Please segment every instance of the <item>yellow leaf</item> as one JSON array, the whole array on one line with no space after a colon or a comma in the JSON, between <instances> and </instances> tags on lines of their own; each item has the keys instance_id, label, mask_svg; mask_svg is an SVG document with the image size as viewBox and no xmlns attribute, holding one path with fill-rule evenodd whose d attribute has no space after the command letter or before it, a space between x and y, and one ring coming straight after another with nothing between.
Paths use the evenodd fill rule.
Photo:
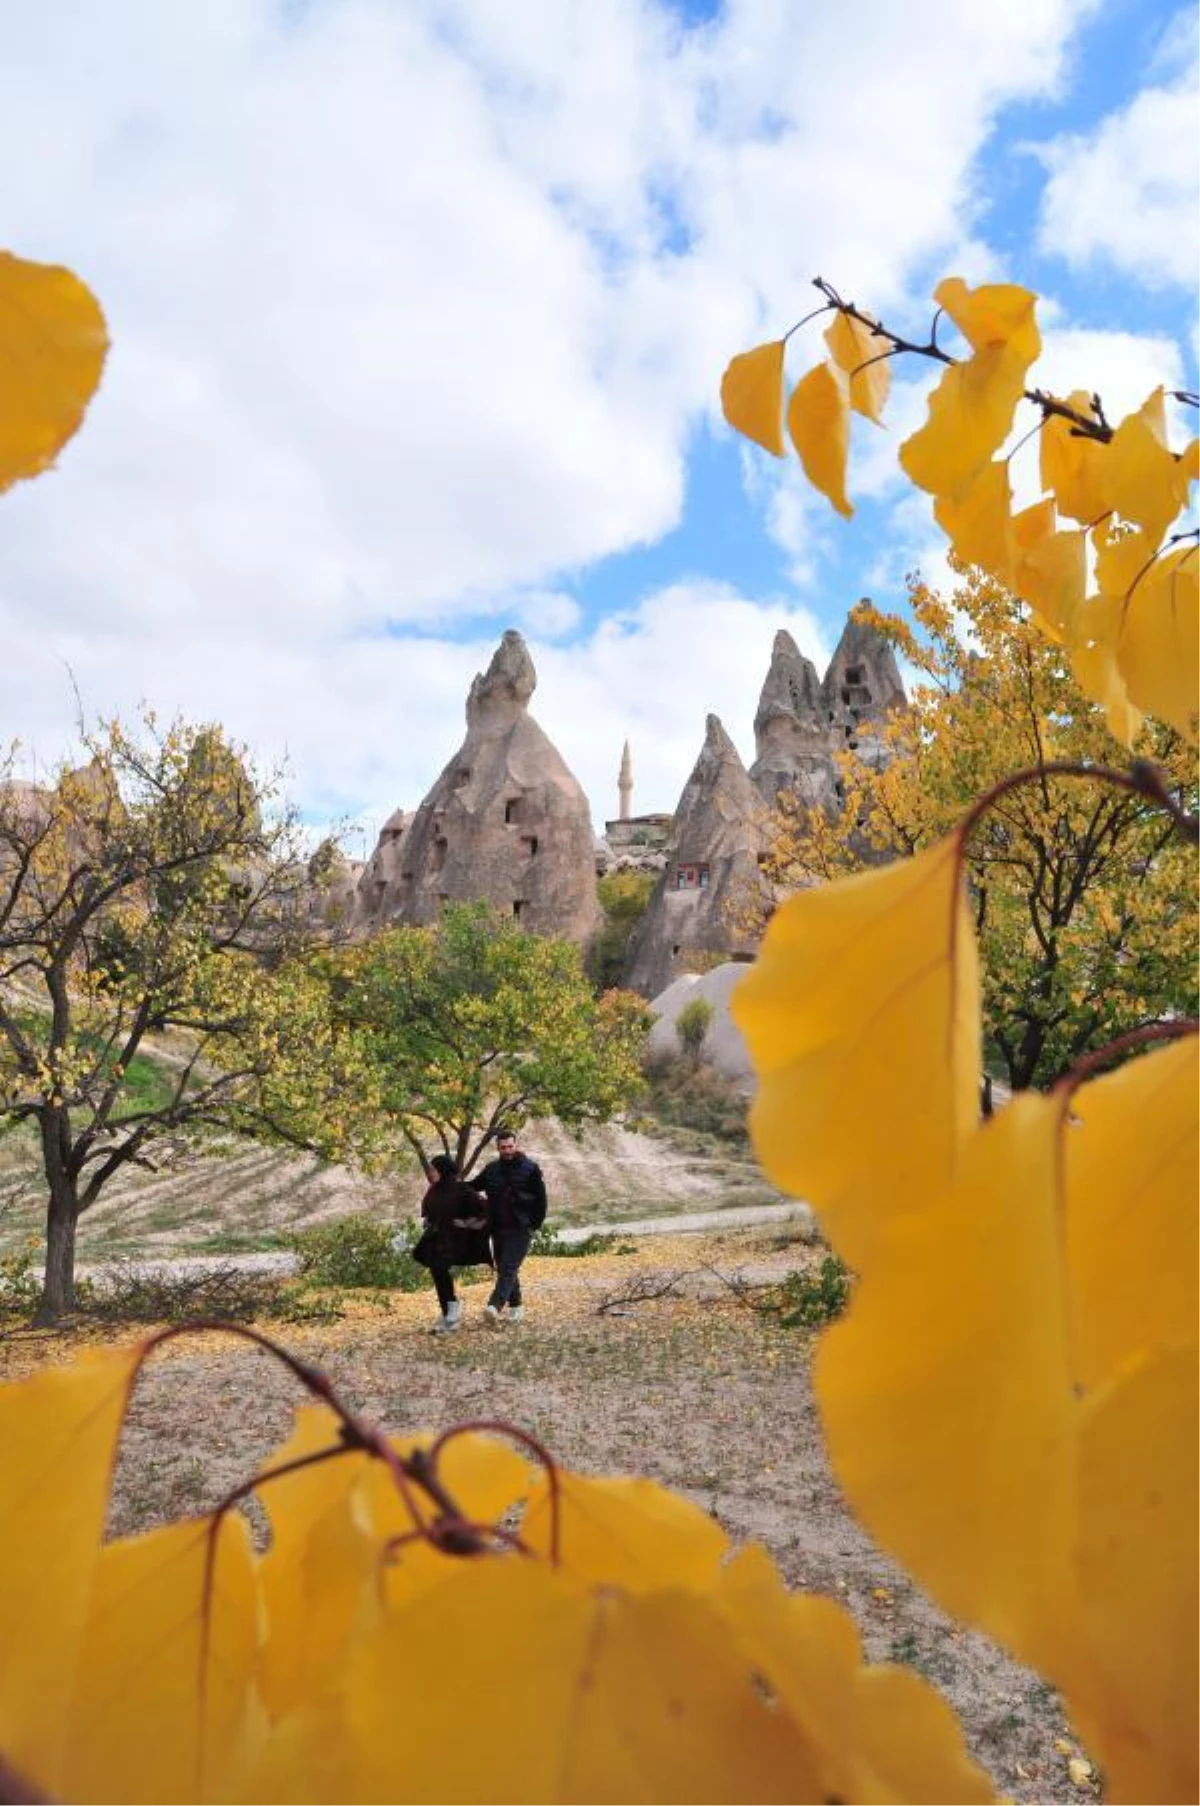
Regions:
<instances>
[{"instance_id":1,"label":"yellow leaf","mask_svg":"<svg viewBox=\"0 0 1200 1806\"><path fill-rule=\"evenodd\" d=\"M1095 578L1097 587L1103 594L1117 597L1123 602L1130 588L1151 562L1156 546L1147 534L1119 525L1110 519L1102 522L1092 531L1091 538L1095 554Z\"/></svg>"},{"instance_id":2,"label":"yellow leaf","mask_svg":"<svg viewBox=\"0 0 1200 1806\"><path fill-rule=\"evenodd\" d=\"M944 278L934 292L934 298L952 320L976 353L1002 346L1027 370L1040 354L1041 342L1036 322L1036 295L1020 286L1008 284L986 284L972 290L958 277Z\"/></svg>"},{"instance_id":3,"label":"yellow leaf","mask_svg":"<svg viewBox=\"0 0 1200 1806\"><path fill-rule=\"evenodd\" d=\"M1126 746L1132 745L1142 727L1142 715L1129 698L1117 660L1117 642L1122 616L1122 601L1117 596L1099 595L1088 598L1075 615L1072 625L1070 654L1073 675L1087 696L1104 707L1109 731Z\"/></svg>"},{"instance_id":4,"label":"yellow leaf","mask_svg":"<svg viewBox=\"0 0 1200 1806\"><path fill-rule=\"evenodd\" d=\"M845 372L826 362L814 367L800 380L792 394L787 411L788 431L811 484L827 497L837 511L847 518L854 512L844 490L849 444L849 386Z\"/></svg>"},{"instance_id":5,"label":"yellow leaf","mask_svg":"<svg viewBox=\"0 0 1200 1806\"><path fill-rule=\"evenodd\" d=\"M1072 1757L1068 1763L1068 1774L1073 1785L1081 1787L1089 1781L1093 1772L1090 1764L1085 1759L1078 1757Z\"/></svg>"},{"instance_id":6,"label":"yellow leaf","mask_svg":"<svg viewBox=\"0 0 1200 1806\"><path fill-rule=\"evenodd\" d=\"M1012 587L1030 606L1047 635L1061 644L1069 641L1076 615L1085 600L1087 585L1087 536L1081 529L1050 534L1016 559Z\"/></svg>"},{"instance_id":7,"label":"yellow leaf","mask_svg":"<svg viewBox=\"0 0 1200 1806\"><path fill-rule=\"evenodd\" d=\"M1005 442L1024 383L1024 369L1015 365L1005 347L983 350L965 363L951 365L928 398L929 421L900 446L899 463L914 483L935 495L953 495L959 491Z\"/></svg>"},{"instance_id":8,"label":"yellow leaf","mask_svg":"<svg viewBox=\"0 0 1200 1806\"><path fill-rule=\"evenodd\" d=\"M1073 1571L1074 1494L1070 1431L1074 1406L1063 1308L1055 1185L1060 1112L1057 1100L1024 1094L974 1134L961 1155L958 1176L895 1226L884 1261L865 1271L846 1317L828 1331L818 1352L817 1391L833 1461L847 1497L867 1528L949 1612L985 1630L1042 1671L1059 1678L1071 1665L1079 1620Z\"/></svg>"},{"instance_id":9,"label":"yellow leaf","mask_svg":"<svg viewBox=\"0 0 1200 1806\"><path fill-rule=\"evenodd\" d=\"M240 1765L265 1737L265 1718L251 1680L257 1644L254 1574L248 1524L233 1512L220 1521L189 1520L106 1546L98 1564L85 1645L71 1708L70 1737L59 1790L65 1798L118 1802L199 1801L221 1795L230 1769Z\"/></svg>"},{"instance_id":10,"label":"yellow leaf","mask_svg":"<svg viewBox=\"0 0 1200 1806\"><path fill-rule=\"evenodd\" d=\"M727 367L721 381L721 400L724 417L730 426L777 456L784 457L786 449L783 434L783 378L785 345L783 340L762 345L734 357Z\"/></svg>"},{"instance_id":11,"label":"yellow leaf","mask_svg":"<svg viewBox=\"0 0 1200 1806\"><path fill-rule=\"evenodd\" d=\"M940 284L934 295L972 346L972 357L949 368L929 398L929 420L900 448L900 464L914 483L938 496L955 495L1006 440L1029 367L1040 351L1040 338L1034 316L1036 297L1014 285L985 285L972 292L959 278L948 278Z\"/></svg>"},{"instance_id":12,"label":"yellow leaf","mask_svg":"<svg viewBox=\"0 0 1200 1806\"><path fill-rule=\"evenodd\" d=\"M952 837L907 860L796 894L775 913L755 965L733 994L733 1014L748 1044L760 1084L751 1116L756 1152L772 1181L820 1209L828 1233L850 1264L858 1268L872 1253L893 1219L919 1207L950 1180L960 1146L978 1122L979 1046L979 982L977 954L962 881L958 837Z\"/></svg>"},{"instance_id":13,"label":"yellow leaf","mask_svg":"<svg viewBox=\"0 0 1200 1806\"><path fill-rule=\"evenodd\" d=\"M1112 508L1125 520L1143 528L1155 545L1187 502L1189 476L1182 462L1166 446L1163 391L1160 387L1148 399L1141 409L1120 422L1107 449L1104 464L1105 484Z\"/></svg>"},{"instance_id":14,"label":"yellow leaf","mask_svg":"<svg viewBox=\"0 0 1200 1806\"><path fill-rule=\"evenodd\" d=\"M1101 519L1111 508L1104 477L1105 445L1080 434L1067 419L1052 415L1045 420L1040 433L1040 464L1042 487L1054 496L1060 513L1089 526ZM1066 398L1067 404L1086 420L1096 418L1090 399L1083 391L1075 391Z\"/></svg>"},{"instance_id":15,"label":"yellow leaf","mask_svg":"<svg viewBox=\"0 0 1200 1806\"><path fill-rule=\"evenodd\" d=\"M350 1640L377 1619L381 1608L382 1544L363 1496L362 1483L370 1463L366 1455L344 1451L335 1458L284 1475L262 1487L262 1498L272 1525L272 1543L262 1563L260 1578L267 1633L259 1664L259 1681L267 1709L277 1717L319 1683L336 1677ZM311 1406L296 1411L293 1435L271 1457L272 1468L340 1446L340 1422L326 1406Z\"/></svg>"},{"instance_id":16,"label":"yellow leaf","mask_svg":"<svg viewBox=\"0 0 1200 1806\"><path fill-rule=\"evenodd\" d=\"M92 292L69 270L24 260L0 250L0 366L3 370L3 406L0 410L0 493L19 479L31 477L46 469L78 428L99 380L108 345L104 316Z\"/></svg>"},{"instance_id":17,"label":"yellow leaf","mask_svg":"<svg viewBox=\"0 0 1200 1806\"><path fill-rule=\"evenodd\" d=\"M0 1750L13 1768L55 1790L66 1726L66 1710L81 1649L91 1585L102 1542L112 1467L138 1348L89 1352L71 1366L46 1369L20 1384L0 1386L0 1624L9 1628L0 1638Z\"/></svg>"},{"instance_id":18,"label":"yellow leaf","mask_svg":"<svg viewBox=\"0 0 1200 1806\"><path fill-rule=\"evenodd\" d=\"M954 1714L930 1686L909 1669L862 1666L858 1633L850 1617L830 1599L788 1596L764 1550L754 1547L740 1551L721 1571L713 1598L728 1618L730 1630L753 1667L804 1732L813 1749L819 1786L809 1797L816 1799L972 1802L994 1798L986 1776L968 1758Z\"/></svg>"},{"instance_id":19,"label":"yellow leaf","mask_svg":"<svg viewBox=\"0 0 1200 1806\"><path fill-rule=\"evenodd\" d=\"M697 1587L709 1585L729 1547L727 1536L713 1519L694 1505L646 1479L617 1477L592 1479L565 1473L559 1476L560 1510L560 1554L563 1570L582 1581L619 1586L635 1593L670 1585ZM523 1538L534 1552L548 1556L551 1546L551 1488L544 1478L531 1494L522 1528Z\"/></svg>"},{"instance_id":20,"label":"yellow leaf","mask_svg":"<svg viewBox=\"0 0 1200 1806\"><path fill-rule=\"evenodd\" d=\"M807 1770L805 1742L795 1725L762 1697L745 1662L724 1645L721 1621L702 1600L674 1590L628 1598L615 1589L590 1590L538 1562L504 1559L453 1563L443 1583L421 1594L362 1643L344 1675L345 1756L325 1797L335 1801L391 1800L593 1801L599 1799L792 1799L802 1796ZM296 1723L284 1727L284 1762L268 1747L236 1797L281 1800L299 1797L294 1756L313 1742ZM505 1628L505 1671L514 1678L499 1700L495 1639L480 1627ZM453 1651L451 1671L431 1653ZM482 1727L497 1707L494 1736Z\"/></svg>"},{"instance_id":21,"label":"yellow leaf","mask_svg":"<svg viewBox=\"0 0 1200 1806\"><path fill-rule=\"evenodd\" d=\"M1197 1770L1198 1623L1197 1618L1197 1349L1192 1345L1152 1355L1083 1403L1079 1458L1079 1511L1082 1525L1078 1561L1089 1662L1085 1685L1068 1696L1073 1721L1105 1771L1107 1797L1118 1802L1193 1800L1200 1796L1200 1774Z\"/></svg>"},{"instance_id":22,"label":"yellow leaf","mask_svg":"<svg viewBox=\"0 0 1200 1806\"><path fill-rule=\"evenodd\" d=\"M978 566L1007 586L1011 584L1012 572L1011 533L1011 488L1007 460L984 463L954 496L938 496L934 506L935 517L963 562Z\"/></svg>"},{"instance_id":23,"label":"yellow leaf","mask_svg":"<svg viewBox=\"0 0 1200 1806\"><path fill-rule=\"evenodd\" d=\"M1200 705L1200 612L1197 577L1197 549L1193 544L1166 553L1136 580L1125 600L1116 650L1117 663L1128 695L1138 708L1168 723L1194 743L1197 737L1197 712Z\"/></svg>"},{"instance_id":24,"label":"yellow leaf","mask_svg":"<svg viewBox=\"0 0 1200 1806\"><path fill-rule=\"evenodd\" d=\"M877 424L882 424L882 413L890 390L891 380L890 363L882 355L888 348L887 340L874 335L869 326L839 310L832 325L826 330L824 337L834 363L848 374L850 407Z\"/></svg>"}]
</instances>

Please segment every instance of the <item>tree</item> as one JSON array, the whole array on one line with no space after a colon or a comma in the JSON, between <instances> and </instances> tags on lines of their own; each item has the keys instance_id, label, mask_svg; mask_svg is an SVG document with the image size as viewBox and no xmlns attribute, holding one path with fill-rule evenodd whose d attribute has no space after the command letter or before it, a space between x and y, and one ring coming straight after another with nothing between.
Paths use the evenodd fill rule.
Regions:
<instances>
[{"instance_id":1,"label":"tree","mask_svg":"<svg viewBox=\"0 0 1200 1806\"><path fill-rule=\"evenodd\" d=\"M586 963L588 971L599 991L619 986L625 971L631 937L645 911L656 881L654 873L625 869L606 874L598 882L598 898L604 913L604 922L589 948Z\"/></svg>"},{"instance_id":2,"label":"tree","mask_svg":"<svg viewBox=\"0 0 1200 1806\"><path fill-rule=\"evenodd\" d=\"M584 974L579 949L571 943L531 935L484 904L448 905L434 927L399 927L330 959L330 969L341 1023L355 1038L381 1098L386 1128L402 1135L425 1165L435 1143L455 1158L464 1173L471 1169L502 1123L517 1127L526 1119L554 1117L571 1127L606 1120L641 1088L639 1055L650 1022L641 998L613 990L596 999ZM364 1134L378 1138L378 1130L364 1123Z\"/></svg>"},{"instance_id":3,"label":"tree","mask_svg":"<svg viewBox=\"0 0 1200 1806\"><path fill-rule=\"evenodd\" d=\"M306 1100L321 1086L340 1088L324 995L290 956L303 944L310 889L291 818L263 821L273 797L217 728L179 724L160 732L149 719L139 739L114 722L86 740L91 761L40 786L16 781L10 754L0 780L0 1124L35 1126L47 1190L46 1273L39 1317L47 1322L73 1307L77 1223L116 1174L207 1127L234 1126L301 1140L290 1098L302 1076ZM165 1030L183 1036L153 1095L132 1092L134 1063ZM332 1140L337 1113L327 1101L325 1135Z\"/></svg>"},{"instance_id":4,"label":"tree","mask_svg":"<svg viewBox=\"0 0 1200 1806\"><path fill-rule=\"evenodd\" d=\"M1048 1086L1083 1055L1138 1027L1196 1014L1197 912L1193 861L1168 816L1147 796L1043 774L1037 783L1010 789L976 822L968 844L968 872L983 965L985 1048L1014 1089ZM860 869L882 859L911 856L949 832L974 801L1013 770L1061 761L1104 768L1120 762L1121 749L1106 727L1103 711L1080 691L1063 650L1040 633L1019 601L983 573L958 567L963 580L947 602L917 580L909 585L915 631L896 618L869 615L923 675L908 713L880 725L883 759L846 751L839 760L844 809L834 820L793 796L775 813L766 871L778 893ZM1173 731L1152 724L1143 731L1137 750L1165 770L1177 803L1195 806L1194 758Z\"/></svg>"},{"instance_id":5,"label":"tree","mask_svg":"<svg viewBox=\"0 0 1200 1806\"><path fill-rule=\"evenodd\" d=\"M702 1048L714 1015L712 1003L702 995L691 999L681 1010L675 1022L676 1033L682 1052L692 1065L698 1064Z\"/></svg>"}]
</instances>

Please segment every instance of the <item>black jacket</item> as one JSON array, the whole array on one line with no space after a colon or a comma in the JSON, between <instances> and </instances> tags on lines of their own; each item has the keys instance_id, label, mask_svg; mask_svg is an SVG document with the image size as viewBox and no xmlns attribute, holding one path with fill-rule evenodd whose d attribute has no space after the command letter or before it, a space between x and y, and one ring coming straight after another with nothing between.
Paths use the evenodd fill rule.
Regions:
<instances>
[{"instance_id":1,"label":"black jacket","mask_svg":"<svg viewBox=\"0 0 1200 1806\"><path fill-rule=\"evenodd\" d=\"M439 1179L426 1193L421 1205L421 1215L427 1225L413 1254L425 1264L452 1266L491 1263L491 1254L486 1230L465 1228L462 1218L478 1219L489 1215L486 1204L479 1190L455 1177Z\"/></svg>"},{"instance_id":2,"label":"black jacket","mask_svg":"<svg viewBox=\"0 0 1200 1806\"><path fill-rule=\"evenodd\" d=\"M478 1174L474 1182L487 1196L491 1229L503 1228L508 1214L519 1226L534 1231L544 1223L547 1209L546 1189L540 1166L525 1154L518 1153L512 1160L494 1159Z\"/></svg>"}]
</instances>

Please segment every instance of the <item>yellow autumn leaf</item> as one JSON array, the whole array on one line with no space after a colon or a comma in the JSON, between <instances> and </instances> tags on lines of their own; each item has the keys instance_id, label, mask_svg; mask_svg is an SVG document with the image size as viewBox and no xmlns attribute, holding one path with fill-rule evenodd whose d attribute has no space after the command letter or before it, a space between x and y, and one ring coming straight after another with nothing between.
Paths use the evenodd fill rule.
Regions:
<instances>
[{"instance_id":1,"label":"yellow autumn leaf","mask_svg":"<svg viewBox=\"0 0 1200 1806\"><path fill-rule=\"evenodd\" d=\"M929 421L900 446L900 464L913 482L937 496L954 496L1006 441L1029 368L1041 349L1034 313L1037 298L1015 285L985 285L972 291L958 278L948 278L935 290L935 297L973 347L970 359L952 364L928 399Z\"/></svg>"},{"instance_id":2,"label":"yellow autumn leaf","mask_svg":"<svg viewBox=\"0 0 1200 1806\"><path fill-rule=\"evenodd\" d=\"M1042 487L1054 496L1061 514L1090 527L1112 508L1105 484L1105 446L1101 441L1084 436L1064 417L1051 415L1045 419L1040 432L1040 466ZM1066 403L1083 419L1094 420L1095 414L1090 397L1082 391L1075 391L1066 398Z\"/></svg>"},{"instance_id":3,"label":"yellow autumn leaf","mask_svg":"<svg viewBox=\"0 0 1200 1806\"><path fill-rule=\"evenodd\" d=\"M558 1475L560 1558L564 1571L583 1581L619 1586L632 1593L669 1585L696 1587L708 1585L729 1548L728 1537L713 1519L694 1505L646 1479L621 1477L586 1478L569 1474ZM552 1488L544 1477L531 1493L522 1526L523 1541L538 1554L548 1556L551 1550Z\"/></svg>"},{"instance_id":4,"label":"yellow autumn leaf","mask_svg":"<svg viewBox=\"0 0 1200 1806\"><path fill-rule=\"evenodd\" d=\"M92 292L69 270L25 260L0 250L0 366L3 370L3 406L0 410L0 493L17 481L45 471L78 428L99 381L109 343L103 314Z\"/></svg>"},{"instance_id":5,"label":"yellow autumn leaf","mask_svg":"<svg viewBox=\"0 0 1200 1806\"><path fill-rule=\"evenodd\" d=\"M966 1755L961 1729L944 1700L910 1669L862 1665L859 1635L851 1617L829 1598L788 1596L764 1550L754 1547L742 1550L720 1570L713 1599L728 1619L730 1633L779 1701L802 1728L813 1749L821 1799L950 1802L988 1801L994 1797L987 1778Z\"/></svg>"},{"instance_id":6,"label":"yellow autumn leaf","mask_svg":"<svg viewBox=\"0 0 1200 1806\"><path fill-rule=\"evenodd\" d=\"M732 358L723 375L721 385L721 401L724 417L730 426L777 456L784 457L786 449L783 434L783 382L785 343L781 340L762 345Z\"/></svg>"},{"instance_id":7,"label":"yellow autumn leaf","mask_svg":"<svg viewBox=\"0 0 1200 1806\"><path fill-rule=\"evenodd\" d=\"M1036 295L1021 286L1012 284L985 284L971 290L961 278L949 277L942 280L934 291L934 298L956 325L975 353L1003 346L1027 372L1040 353L1041 341L1036 322Z\"/></svg>"},{"instance_id":8,"label":"yellow autumn leaf","mask_svg":"<svg viewBox=\"0 0 1200 1806\"><path fill-rule=\"evenodd\" d=\"M336 1674L350 1640L378 1618L381 1609L382 1543L363 1493L363 1480L372 1464L365 1455L342 1450L336 1457L282 1475L261 1488L272 1531L271 1543L261 1564L260 1579L266 1634L258 1665L258 1680L267 1710L277 1718L317 1683ZM340 1423L328 1406L316 1405L297 1410L292 1436L271 1456L271 1468L309 1459L322 1450L340 1448Z\"/></svg>"},{"instance_id":9,"label":"yellow autumn leaf","mask_svg":"<svg viewBox=\"0 0 1200 1806\"><path fill-rule=\"evenodd\" d=\"M928 422L900 446L899 462L913 483L937 496L956 494L1005 442L1024 386L1024 366L1017 364L1004 346L982 350L964 363L952 364L928 398Z\"/></svg>"},{"instance_id":10,"label":"yellow autumn leaf","mask_svg":"<svg viewBox=\"0 0 1200 1806\"><path fill-rule=\"evenodd\" d=\"M874 335L868 325L840 310L824 335L833 362L848 375L850 407L877 424L882 424L882 416L891 386L891 365L882 354L888 349L887 341Z\"/></svg>"},{"instance_id":11,"label":"yellow autumn leaf","mask_svg":"<svg viewBox=\"0 0 1200 1806\"><path fill-rule=\"evenodd\" d=\"M616 1589L590 1589L539 1562L504 1558L452 1564L444 1582L418 1596L361 1642L342 1677L342 1759L324 1796L331 1800L558 1800L741 1798L785 1801L803 1796L807 1752L799 1730L763 1698L747 1665L723 1646L719 1621L701 1599L670 1589L631 1598ZM296 1791L295 1756L312 1741L298 1720L282 1727L283 1762L269 1746L234 1793L234 1798L282 1800L313 1797ZM505 1669L518 1680L497 1696L496 1649L480 1626L505 1626ZM497 1709L496 1735L478 1734L485 1709ZM445 1665L429 1657L440 1648L454 1651L449 1684Z\"/></svg>"},{"instance_id":12,"label":"yellow autumn leaf","mask_svg":"<svg viewBox=\"0 0 1200 1806\"><path fill-rule=\"evenodd\" d=\"M103 1535L111 1470L139 1348L88 1352L73 1366L46 1369L18 1386L0 1386L0 1624L10 1628L0 1639L0 1751L14 1769L55 1788L67 1727L66 1711L82 1649L89 1598Z\"/></svg>"},{"instance_id":13,"label":"yellow autumn leaf","mask_svg":"<svg viewBox=\"0 0 1200 1806\"><path fill-rule=\"evenodd\" d=\"M1060 643L1067 643L1071 637L1076 616L1085 600L1087 589L1087 535L1082 529L1051 533L1017 556L1013 568L1012 589L1030 606L1040 625L1049 637Z\"/></svg>"},{"instance_id":14,"label":"yellow autumn leaf","mask_svg":"<svg viewBox=\"0 0 1200 1806\"><path fill-rule=\"evenodd\" d=\"M1088 1665L1082 1683L1067 1696L1073 1721L1106 1772L1106 1797L1114 1802L1191 1801L1200 1796L1197 1756L1198 1636L1196 1527L1200 1503L1197 1482L1197 1348L1192 1344L1151 1353L1081 1404L1078 1472L1080 1535L1077 1558Z\"/></svg>"},{"instance_id":15,"label":"yellow autumn leaf","mask_svg":"<svg viewBox=\"0 0 1200 1806\"><path fill-rule=\"evenodd\" d=\"M1157 547L1148 534L1107 519L1093 530L1090 537L1094 552L1094 569L1096 586L1103 594L1116 597L1123 603L1131 587L1151 562Z\"/></svg>"},{"instance_id":16,"label":"yellow autumn leaf","mask_svg":"<svg viewBox=\"0 0 1200 1806\"><path fill-rule=\"evenodd\" d=\"M854 511L844 492L849 445L849 383L844 371L825 361L802 377L793 392L787 408L787 428L810 483L828 498L836 510L846 518Z\"/></svg>"},{"instance_id":17,"label":"yellow autumn leaf","mask_svg":"<svg viewBox=\"0 0 1200 1806\"><path fill-rule=\"evenodd\" d=\"M1065 1138L1065 1240L1071 1326L1071 1360L1075 1385L1088 1390L1115 1377L1124 1366L1143 1358L1148 1350L1196 1340L1198 1312L1197 1161L1200 1042L1193 1036L1141 1056L1083 1086L1072 1098L1070 1126Z\"/></svg>"},{"instance_id":18,"label":"yellow autumn leaf","mask_svg":"<svg viewBox=\"0 0 1200 1806\"><path fill-rule=\"evenodd\" d=\"M266 1735L265 1715L252 1680L258 1637L254 1564L247 1521L233 1512L218 1522L192 1519L110 1544L103 1550L90 1603L85 1646L70 1707L70 1733L61 1775L38 1776L64 1797L101 1802L201 1801L221 1796L231 1770L241 1766Z\"/></svg>"},{"instance_id":19,"label":"yellow autumn leaf","mask_svg":"<svg viewBox=\"0 0 1200 1806\"><path fill-rule=\"evenodd\" d=\"M1142 528L1155 545L1187 502L1189 477L1184 462L1170 451L1166 443L1164 392L1160 387L1152 393L1140 410L1120 422L1104 454L1104 482L1110 505L1121 518Z\"/></svg>"},{"instance_id":20,"label":"yellow autumn leaf","mask_svg":"<svg viewBox=\"0 0 1200 1806\"><path fill-rule=\"evenodd\" d=\"M1138 578L1124 600L1115 656L1127 693L1136 707L1166 722L1195 743L1197 736L1197 712L1200 707L1200 608L1197 547L1191 544L1166 553Z\"/></svg>"},{"instance_id":21,"label":"yellow autumn leaf","mask_svg":"<svg viewBox=\"0 0 1200 1806\"><path fill-rule=\"evenodd\" d=\"M1117 645L1123 611L1123 601L1120 597L1102 594L1089 597L1073 618L1069 648L1073 675L1085 694L1104 708L1109 730L1124 745L1131 746L1142 728L1142 713L1130 700L1117 659Z\"/></svg>"},{"instance_id":22,"label":"yellow autumn leaf","mask_svg":"<svg viewBox=\"0 0 1200 1806\"><path fill-rule=\"evenodd\" d=\"M921 1206L895 1225L884 1260L865 1270L846 1317L827 1331L818 1353L816 1388L835 1469L853 1507L869 1530L949 1612L985 1630L1056 1680L1071 1666L1079 1611L1071 1557L1074 1526L1070 1430L1073 1400L1061 1289L1055 1187L1059 1110L1055 1099L1021 1095L969 1139L952 1184L926 1190Z\"/></svg>"},{"instance_id":23,"label":"yellow autumn leaf","mask_svg":"<svg viewBox=\"0 0 1200 1806\"><path fill-rule=\"evenodd\" d=\"M1011 486L1007 460L994 460L983 464L956 494L939 496L934 505L935 518L964 562L978 566L1007 586L1012 581L1011 510Z\"/></svg>"},{"instance_id":24,"label":"yellow autumn leaf","mask_svg":"<svg viewBox=\"0 0 1200 1806\"><path fill-rule=\"evenodd\" d=\"M750 1049L760 1083L750 1118L757 1155L774 1183L818 1207L830 1238L857 1269L873 1256L891 1225L949 1183L959 1150L978 1122L980 1035L978 958L962 878L958 837L952 836L910 859L793 895L773 916L755 965L733 994L733 1015Z\"/></svg>"}]
</instances>

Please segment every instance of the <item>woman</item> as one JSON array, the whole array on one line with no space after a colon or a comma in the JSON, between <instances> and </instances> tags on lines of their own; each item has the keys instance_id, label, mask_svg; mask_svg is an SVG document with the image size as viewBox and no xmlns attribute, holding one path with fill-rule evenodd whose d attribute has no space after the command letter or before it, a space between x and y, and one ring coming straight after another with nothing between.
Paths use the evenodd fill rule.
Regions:
<instances>
[{"instance_id":1,"label":"woman","mask_svg":"<svg viewBox=\"0 0 1200 1806\"><path fill-rule=\"evenodd\" d=\"M487 1227L487 1205L484 1196L461 1179L456 1162L445 1154L433 1156L426 1171L430 1184L421 1204L421 1214L426 1227L413 1251L414 1257L430 1268L442 1314L430 1333L443 1334L461 1327L462 1307L456 1296L452 1269L457 1266L492 1263Z\"/></svg>"}]
</instances>

